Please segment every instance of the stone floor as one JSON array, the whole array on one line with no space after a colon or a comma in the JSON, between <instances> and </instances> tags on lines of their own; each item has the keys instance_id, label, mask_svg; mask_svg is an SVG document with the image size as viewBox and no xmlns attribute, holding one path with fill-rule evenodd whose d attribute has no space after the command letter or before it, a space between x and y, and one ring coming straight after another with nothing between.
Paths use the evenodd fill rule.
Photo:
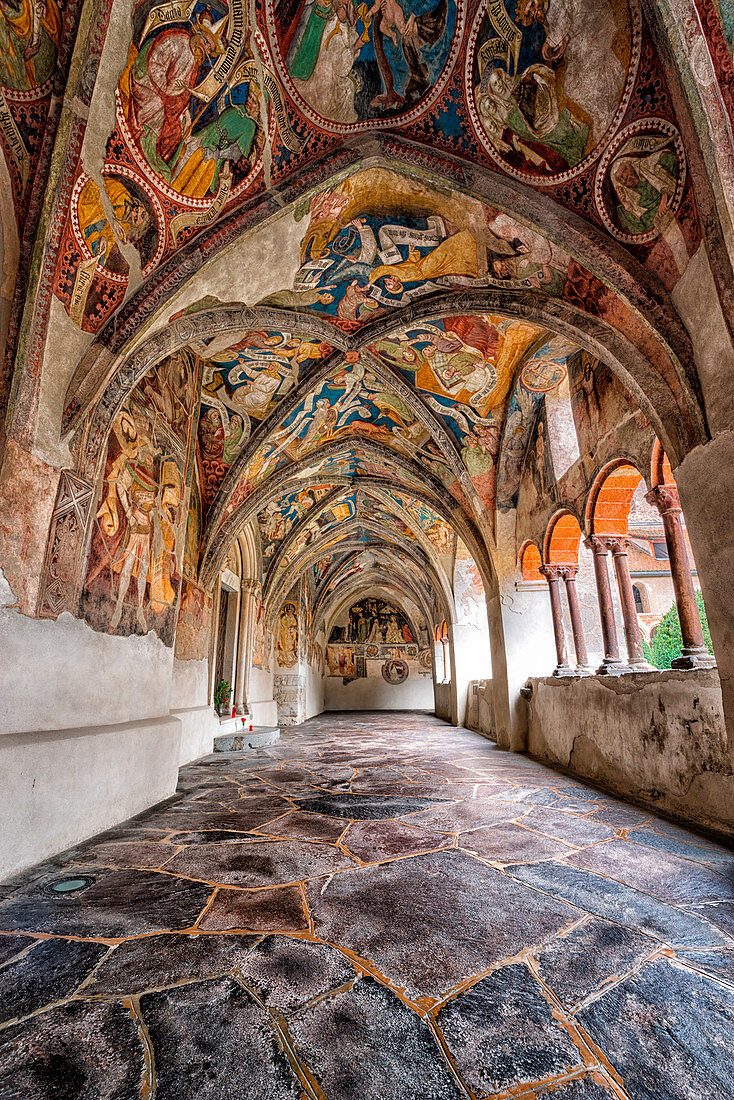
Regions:
<instances>
[{"instance_id":1,"label":"stone floor","mask_svg":"<svg viewBox=\"0 0 734 1100\"><path fill-rule=\"evenodd\" d=\"M214 756L183 770L176 799L34 870L24 881L0 886L0 1098L84 1100L300 1100L426 1100L533 1097L549 1100L726 1100L734 1098L734 853L545 767L423 714L321 716L283 734L281 743L263 750Z\"/></svg>"}]
</instances>

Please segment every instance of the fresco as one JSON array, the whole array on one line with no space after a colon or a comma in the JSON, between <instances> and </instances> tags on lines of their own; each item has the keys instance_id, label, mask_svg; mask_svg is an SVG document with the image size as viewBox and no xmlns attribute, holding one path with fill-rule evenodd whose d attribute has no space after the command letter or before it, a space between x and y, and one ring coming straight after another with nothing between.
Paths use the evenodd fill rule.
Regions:
<instances>
[{"instance_id":1,"label":"fresco","mask_svg":"<svg viewBox=\"0 0 734 1100\"><path fill-rule=\"evenodd\" d=\"M329 492L331 487L326 486L313 486L270 501L257 515L257 522L261 540L263 562L267 563L274 555L279 545L313 506Z\"/></svg>"},{"instance_id":2,"label":"fresco","mask_svg":"<svg viewBox=\"0 0 734 1100\"><path fill-rule=\"evenodd\" d=\"M9 0L0 4L0 142L9 171L16 205L20 206L33 175L47 116L63 26L62 6L55 0L45 0L44 4L29 0Z\"/></svg>"},{"instance_id":3,"label":"fresco","mask_svg":"<svg viewBox=\"0 0 734 1100\"><path fill-rule=\"evenodd\" d=\"M367 597L341 612L330 633L326 654L326 675L346 679L382 677L389 683L397 685L405 681L411 672L415 675L424 675L426 670L421 664L422 649L414 627L403 611L394 604L379 597Z\"/></svg>"},{"instance_id":4,"label":"fresco","mask_svg":"<svg viewBox=\"0 0 734 1100\"><path fill-rule=\"evenodd\" d=\"M182 585L175 642L175 657L179 660L206 660L208 656L211 625L212 600L210 595L184 578Z\"/></svg>"},{"instance_id":5,"label":"fresco","mask_svg":"<svg viewBox=\"0 0 734 1100\"><path fill-rule=\"evenodd\" d=\"M294 666L298 659L299 630L298 625L298 610L296 602L287 601L282 605L276 627L275 644L278 663L281 667L290 668Z\"/></svg>"},{"instance_id":6,"label":"fresco","mask_svg":"<svg viewBox=\"0 0 734 1100\"><path fill-rule=\"evenodd\" d=\"M650 241L664 234L673 221L681 202L686 175L686 165L682 139L676 128L665 120L641 119L619 132L601 160L597 174L595 195L598 209L606 227L617 239L634 244Z\"/></svg>"},{"instance_id":7,"label":"fresco","mask_svg":"<svg viewBox=\"0 0 734 1100\"><path fill-rule=\"evenodd\" d=\"M405 402L361 363L347 363L335 369L270 435L268 443L256 454L248 465L247 478L254 485L260 485L267 475L285 463L298 461L321 446L354 434L389 445L402 454L418 460L425 451L425 457L439 457L439 452L429 440L429 431Z\"/></svg>"},{"instance_id":8,"label":"fresco","mask_svg":"<svg viewBox=\"0 0 734 1100\"><path fill-rule=\"evenodd\" d=\"M238 340L207 358L202 369L201 408L198 434L203 493L207 504L211 502L228 469L250 437L254 425L264 420L276 403L288 394L332 349L330 345L284 332L268 331L245 331Z\"/></svg>"},{"instance_id":9,"label":"fresco","mask_svg":"<svg viewBox=\"0 0 734 1100\"><path fill-rule=\"evenodd\" d=\"M603 439L632 412L636 412L636 407L624 388L607 366L601 363L587 352L583 350L569 362L571 405L581 453L592 453Z\"/></svg>"},{"instance_id":10,"label":"fresco","mask_svg":"<svg viewBox=\"0 0 734 1100\"><path fill-rule=\"evenodd\" d=\"M389 495L401 508L405 510L432 544L437 554L442 555L453 555L455 540L455 536L451 528L424 503L396 490L388 490Z\"/></svg>"},{"instance_id":11,"label":"fresco","mask_svg":"<svg viewBox=\"0 0 734 1100\"><path fill-rule=\"evenodd\" d=\"M168 646L173 644L187 533L186 488L193 444L192 415L195 369L188 355L170 356L140 382L116 417L109 438L97 501L81 605L82 615L94 628L116 634L146 633L152 629Z\"/></svg>"},{"instance_id":12,"label":"fresco","mask_svg":"<svg viewBox=\"0 0 734 1100\"><path fill-rule=\"evenodd\" d=\"M267 138L277 132L285 148L300 149L302 144L291 128L275 75L253 53L249 16L244 0L174 0L161 4L139 0L132 13L130 46L115 91L116 123L101 154L101 175L93 180L80 171L74 187L54 288L74 323L86 331L95 331L124 300L130 267L121 254L129 243L139 252L144 275L197 231L212 224L233 200L252 189L263 170L262 155ZM48 68L58 12L55 0L38 3L22 3L17 23L22 22L25 7L44 35L32 66ZM103 180L107 197L99 195Z\"/></svg>"},{"instance_id":13,"label":"fresco","mask_svg":"<svg viewBox=\"0 0 734 1100\"><path fill-rule=\"evenodd\" d=\"M435 99L443 86L442 73L452 52L452 44L457 26L456 0L376 0L371 4L345 0L268 0L268 27L275 29L273 46L280 73L295 94L296 101L319 120L346 125L378 119L390 119L420 105L424 108Z\"/></svg>"},{"instance_id":14,"label":"fresco","mask_svg":"<svg viewBox=\"0 0 734 1100\"><path fill-rule=\"evenodd\" d=\"M434 323L408 327L372 344L370 349L385 362L394 367L424 395L431 395L430 407L441 415L458 404L468 408L464 416L485 418L491 410L503 404L513 380L515 369L534 341L543 335L543 330L531 324L491 315L450 316ZM449 416L449 426L457 422Z\"/></svg>"},{"instance_id":15,"label":"fresco","mask_svg":"<svg viewBox=\"0 0 734 1100\"><path fill-rule=\"evenodd\" d=\"M539 289L557 297L563 293L569 259L567 253L533 231L474 199L458 195L446 195L383 169L368 169L315 196L308 205L309 223L301 245L301 265L290 288L269 295L262 304L311 310L348 333L356 330L367 321L438 291L463 286Z\"/></svg>"},{"instance_id":16,"label":"fresco","mask_svg":"<svg viewBox=\"0 0 734 1100\"><path fill-rule=\"evenodd\" d=\"M469 68L472 86L467 93L477 134L491 155L507 171L523 179L560 181L578 173L622 117L632 91L640 54L640 17L635 3L630 11L625 0L602 0L591 7L582 0L489 0L485 8L481 8L473 29Z\"/></svg>"},{"instance_id":17,"label":"fresco","mask_svg":"<svg viewBox=\"0 0 734 1100\"><path fill-rule=\"evenodd\" d=\"M368 598L355 604L349 609L345 625L333 627L329 637L329 645L336 642L383 643L391 644L416 643L415 632L404 613L395 606L380 598Z\"/></svg>"},{"instance_id":18,"label":"fresco","mask_svg":"<svg viewBox=\"0 0 734 1100\"><path fill-rule=\"evenodd\" d=\"M197 578L203 519L202 515L201 500L197 476L192 475L189 505L189 512L187 521L183 568L185 575L194 580Z\"/></svg>"}]
</instances>

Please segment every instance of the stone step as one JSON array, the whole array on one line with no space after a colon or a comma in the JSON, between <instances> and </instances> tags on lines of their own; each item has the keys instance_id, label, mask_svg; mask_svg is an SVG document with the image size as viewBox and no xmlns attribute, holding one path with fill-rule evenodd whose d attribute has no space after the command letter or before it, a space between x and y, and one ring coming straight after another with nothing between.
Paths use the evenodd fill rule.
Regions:
<instances>
[{"instance_id":1,"label":"stone step","mask_svg":"<svg viewBox=\"0 0 734 1100\"><path fill-rule=\"evenodd\" d=\"M280 728L276 726L256 726L250 731L249 726L245 725L241 731L221 735L214 737L214 752L227 752L243 750L270 745L278 741L280 736Z\"/></svg>"}]
</instances>

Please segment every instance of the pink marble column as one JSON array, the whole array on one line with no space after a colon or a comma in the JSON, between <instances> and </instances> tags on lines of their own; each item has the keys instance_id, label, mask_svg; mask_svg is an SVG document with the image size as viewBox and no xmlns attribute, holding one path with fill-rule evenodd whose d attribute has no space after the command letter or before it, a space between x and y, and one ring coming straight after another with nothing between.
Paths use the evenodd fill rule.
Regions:
<instances>
[{"instance_id":1,"label":"pink marble column","mask_svg":"<svg viewBox=\"0 0 734 1100\"><path fill-rule=\"evenodd\" d=\"M623 618L629 666L632 671L642 671L651 670L652 666L646 660L642 646L642 637L640 632L630 574L628 553L629 539L610 536L606 541L613 558Z\"/></svg>"},{"instance_id":2,"label":"pink marble column","mask_svg":"<svg viewBox=\"0 0 734 1100\"><path fill-rule=\"evenodd\" d=\"M564 676L573 674L568 662L560 590L562 577L560 565L541 565L538 570L546 579L548 583L555 644L557 657L557 665L554 671L553 676Z\"/></svg>"},{"instance_id":3,"label":"pink marble column","mask_svg":"<svg viewBox=\"0 0 734 1100\"><path fill-rule=\"evenodd\" d=\"M576 673L582 675L588 674L591 670L588 664L588 657L576 583L576 577L579 569L576 565L565 564L560 567L560 574L565 584L567 600L569 609L576 659Z\"/></svg>"},{"instance_id":4,"label":"pink marble column","mask_svg":"<svg viewBox=\"0 0 734 1100\"><path fill-rule=\"evenodd\" d=\"M627 666L620 659L613 603L607 563L608 548L605 539L595 535L590 535L585 540L585 545L592 551L600 614L604 652L603 660L597 671L597 675L617 675L627 670Z\"/></svg>"},{"instance_id":5,"label":"pink marble column","mask_svg":"<svg viewBox=\"0 0 734 1100\"><path fill-rule=\"evenodd\" d=\"M662 518L671 571L671 576L680 623L683 646L681 656L672 661L672 667L684 669L715 666L715 659L705 646L698 607L695 594L682 519L682 512L676 486L659 485L646 494L646 500L657 508Z\"/></svg>"}]
</instances>

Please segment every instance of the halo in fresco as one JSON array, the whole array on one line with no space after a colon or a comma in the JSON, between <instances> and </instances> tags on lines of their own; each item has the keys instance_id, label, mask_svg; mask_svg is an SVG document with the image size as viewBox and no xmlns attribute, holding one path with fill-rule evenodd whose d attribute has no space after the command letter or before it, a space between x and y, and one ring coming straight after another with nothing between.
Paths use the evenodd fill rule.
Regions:
<instances>
[{"instance_id":1,"label":"halo in fresco","mask_svg":"<svg viewBox=\"0 0 734 1100\"><path fill-rule=\"evenodd\" d=\"M586 0L488 0L478 11L469 40L466 94L477 135L494 160L515 177L532 182L562 182L578 174L602 150L622 118L628 104L639 63L642 21L636 0L601 0L593 4Z\"/></svg>"},{"instance_id":2,"label":"halo in fresco","mask_svg":"<svg viewBox=\"0 0 734 1100\"><path fill-rule=\"evenodd\" d=\"M407 123L427 110L441 96L457 56L465 22L465 0L374 0L373 4L358 0L267 0L267 24L276 70L299 108L315 123L336 133L392 125L396 120Z\"/></svg>"},{"instance_id":3,"label":"halo in fresco","mask_svg":"<svg viewBox=\"0 0 734 1100\"><path fill-rule=\"evenodd\" d=\"M81 268L86 270L90 265L104 267L108 278L126 281L129 268L119 247L120 243L133 245L140 255L143 274L147 274L159 262L164 246L164 234L158 230L163 223L163 213L157 200L131 171L123 166L116 166L114 171L103 169L104 188L113 217L109 220L98 184L86 174L81 175L75 185L72 203L72 229L83 256Z\"/></svg>"},{"instance_id":4,"label":"halo in fresco","mask_svg":"<svg viewBox=\"0 0 734 1100\"><path fill-rule=\"evenodd\" d=\"M120 129L142 172L172 201L205 210L213 206L215 216L225 205L230 195L244 189L262 167L261 155L265 137L262 126L261 75L251 47L248 14L243 0L176 0L155 6L143 0L135 6L131 47L117 86L117 116ZM276 112L280 106L277 87L270 88L269 73L264 74L269 102ZM286 145L299 144L287 126L284 112L280 112L284 120L283 137ZM174 236L183 226L175 225Z\"/></svg>"},{"instance_id":5,"label":"halo in fresco","mask_svg":"<svg viewBox=\"0 0 734 1100\"><path fill-rule=\"evenodd\" d=\"M600 215L608 231L620 241L639 244L651 241L665 232L674 218L681 201L686 177L686 164L682 139L675 126L663 119L645 118L636 121L621 131L610 144L600 161L595 180L595 200Z\"/></svg>"}]
</instances>

